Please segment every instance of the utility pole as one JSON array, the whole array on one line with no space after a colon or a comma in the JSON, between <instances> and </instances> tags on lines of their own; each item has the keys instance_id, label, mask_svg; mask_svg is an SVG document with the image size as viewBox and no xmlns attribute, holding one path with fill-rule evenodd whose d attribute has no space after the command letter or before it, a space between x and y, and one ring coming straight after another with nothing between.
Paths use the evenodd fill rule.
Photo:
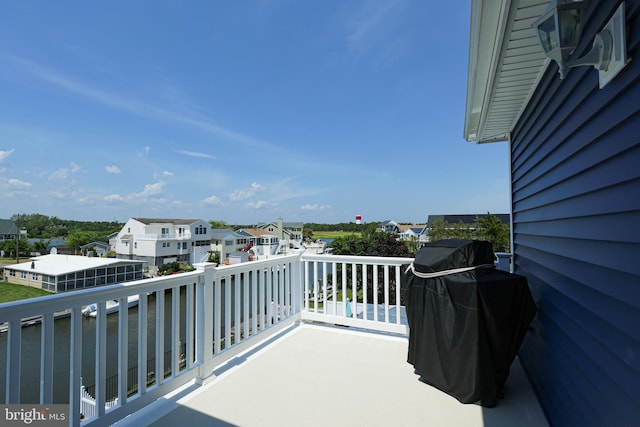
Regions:
<instances>
[{"instance_id":1,"label":"utility pole","mask_svg":"<svg viewBox=\"0 0 640 427\"><path fill-rule=\"evenodd\" d=\"M17 216L16 223L17 230L16 241L16 263L19 264L19 249L20 233L19 220L19 216Z\"/></svg>"}]
</instances>

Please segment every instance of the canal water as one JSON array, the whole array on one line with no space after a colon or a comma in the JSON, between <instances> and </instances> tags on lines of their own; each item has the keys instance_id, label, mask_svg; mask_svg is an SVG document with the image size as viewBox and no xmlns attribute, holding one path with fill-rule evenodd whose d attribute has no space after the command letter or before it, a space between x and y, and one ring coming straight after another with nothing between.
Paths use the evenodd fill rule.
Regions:
<instances>
[{"instance_id":1,"label":"canal water","mask_svg":"<svg viewBox=\"0 0 640 427\"><path fill-rule=\"evenodd\" d=\"M41 325L37 325L22 327L21 368L21 403L39 403L41 333ZM68 404L69 389L70 317L58 319L54 322L54 403ZM96 318L83 316L82 321L82 379L85 386L94 386L96 334ZM107 314L107 347L106 374L107 378L116 376L118 366L118 314ZM130 369L137 366L138 338L138 306L129 309L128 320L128 365ZM156 301L155 294L150 294L148 298L147 344L148 357L155 357L156 324L155 326ZM1 333L0 338L0 402L5 402L6 384L6 365L7 333ZM164 308L165 318L164 331L165 341L165 353L171 350L171 292L166 292ZM180 337L185 337L185 290L181 287L180 308Z\"/></svg>"}]
</instances>

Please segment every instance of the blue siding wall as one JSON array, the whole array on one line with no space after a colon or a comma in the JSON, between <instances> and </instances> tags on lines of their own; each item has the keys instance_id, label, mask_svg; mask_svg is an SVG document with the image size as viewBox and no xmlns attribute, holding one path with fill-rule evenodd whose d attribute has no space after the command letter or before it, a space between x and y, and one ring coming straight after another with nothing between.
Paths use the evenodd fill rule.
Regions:
<instances>
[{"instance_id":1,"label":"blue siding wall","mask_svg":"<svg viewBox=\"0 0 640 427\"><path fill-rule=\"evenodd\" d=\"M564 81L559 80L555 63L550 66L512 136L513 225L515 272L526 276L540 310L521 349L521 358L551 424L555 426L623 426L640 425L640 0L626 0L628 53L633 59L622 72L602 90L598 89L598 73L591 67L573 68ZM592 1L588 9L583 41L577 52L587 52L593 37L619 5L620 1Z\"/></svg>"}]
</instances>

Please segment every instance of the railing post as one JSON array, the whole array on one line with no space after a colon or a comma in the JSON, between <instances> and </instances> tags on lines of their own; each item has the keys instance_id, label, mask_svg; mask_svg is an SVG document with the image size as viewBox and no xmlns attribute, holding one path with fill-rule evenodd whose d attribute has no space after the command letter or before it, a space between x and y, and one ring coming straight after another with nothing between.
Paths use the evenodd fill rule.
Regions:
<instances>
[{"instance_id":1,"label":"railing post","mask_svg":"<svg viewBox=\"0 0 640 427\"><path fill-rule=\"evenodd\" d=\"M200 384L204 383L212 374L213 336L213 284L215 272L215 268L213 264L205 265L198 266L202 270L202 274L198 279L196 288L196 364L198 365L197 380Z\"/></svg>"},{"instance_id":2,"label":"railing post","mask_svg":"<svg viewBox=\"0 0 640 427\"><path fill-rule=\"evenodd\" d=\"M69 385L70 386L69 395L70 426L79 427L80 423L81 407L81 377L82 355L82 318L81 307L74 307L71 312L70 349L70 369L69 374L70 378Z\"/></svg>"}]
</instances>

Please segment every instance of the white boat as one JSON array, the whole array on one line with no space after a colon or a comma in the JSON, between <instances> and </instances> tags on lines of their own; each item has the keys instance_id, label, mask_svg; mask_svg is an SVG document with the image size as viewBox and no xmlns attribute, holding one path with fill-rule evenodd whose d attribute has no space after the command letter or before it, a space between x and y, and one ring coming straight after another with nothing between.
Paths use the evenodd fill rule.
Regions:
<instances>
[{"instance_id":1,"label":"white boat","mask_svg":"<svg viewBox=\"0 0 640 427\"><path fill-rule=\"evenodd\" d=\"M95 303L84 307L82 311L83 315L92 317L96 317L97 313L97 304ZM106 303L106 314L117 312L119 308L119 304L118 300L108 300ZM139 295L132 295L127 298L128 302L128 308L130 308L137 305L139 300Z\"/></svg>"}]
</instances>

